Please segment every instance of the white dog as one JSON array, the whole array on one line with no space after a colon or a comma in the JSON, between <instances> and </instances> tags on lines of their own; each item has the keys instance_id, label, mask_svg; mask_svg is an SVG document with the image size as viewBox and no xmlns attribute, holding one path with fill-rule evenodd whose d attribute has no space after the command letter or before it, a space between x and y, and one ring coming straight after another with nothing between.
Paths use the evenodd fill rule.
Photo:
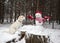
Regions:
<instances>
[{"instance_id":1,"label":"white dog","mask_svg":"<svg viewBox=\"0 0 60 43\"><path fill-rule=\"evenodd\" d=\"M22 16L19 16L17 20L16 19L16 23L15 21L10 27L9 32L10 33L12 34L16 32L18 28L22 26L23 24L22 23L24 19L25 21L25 17L21 15Z\"/></svg>"},{"instance_id":2,"label":"white dog","mask_svg":"<svg viewBox=\"0 0 60 43\"><path fill-rule=\"evenodd\" d=\"M23 24L22 23L24 19L25 21L25 17L21 15L22 16L19 16L17 20L15 20L17 21L13 23L7 31L3 31L11 34L14 34L18 29L18 28L22 26Z\"/></svg>"}]
</instances>

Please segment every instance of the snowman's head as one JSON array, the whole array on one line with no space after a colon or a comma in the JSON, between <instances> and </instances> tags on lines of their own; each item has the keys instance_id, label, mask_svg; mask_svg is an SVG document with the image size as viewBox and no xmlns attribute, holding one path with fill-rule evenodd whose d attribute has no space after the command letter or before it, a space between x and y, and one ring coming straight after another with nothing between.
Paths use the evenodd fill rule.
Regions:
<instances>
[{"instance_id":1,"label":"snowman's head","mask_svg":"<svg viewBox=\"0 0 60 43\"><path fill-rule=\"evenodd\" d=\"M37 17L41 17L43 16L39 13L36 13L35 16Z\"/></svg>"},{"instance_id":2,"label":"snowman's head","mask_svg":"<svg viewBox=\"0 0 60 43\"><path fill-rule=\"evenodd\" d=\"M41 18L42 17L42 13L39 11L37 11L35 15L36 17L40 17Z\"/></svg>"}]
</instances>

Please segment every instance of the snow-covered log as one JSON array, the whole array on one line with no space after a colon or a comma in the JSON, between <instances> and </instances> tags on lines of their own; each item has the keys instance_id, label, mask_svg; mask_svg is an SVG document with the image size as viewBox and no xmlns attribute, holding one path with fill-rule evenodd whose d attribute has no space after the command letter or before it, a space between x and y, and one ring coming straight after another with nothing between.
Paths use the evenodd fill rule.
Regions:
<instances>
[{"instance_id":1,"label":"snow-covered log","mask_svg":"<svg viewBox=\"0 0 60 43\"><path fill-rule=\"evenodd\" d=\"M11 34L2 32L5 30L5 28L1 30L0 30L0 43L6 43L6 42L9 43L9 42L16 42L17 43L17 41L19 41L19 38L21 38L22 35L22 40L20 40L20 41L22 41L21 43L23 43L24 42L25 43L24 41L22 41L24 39L25 40L26 39L26 43L27 43L28 40L27 39L31 39L31 42L32 42L32 40L34 40L34 42L33 43L35 43L35 39L38 40L42 39L43 41L42 42L44 42L44 39L46 39L46 42L49 42L49 43L60 43L60 34L59 34L60 33L60 30L57 29L48 29L48 28L44 28L43 26L36 26L36 25L25 25L22 27L18 29L18 31L15 32L15 34L12 35ZM36 42L39 42L39 41L36 41ZM34 39L34 38L36 38ZM21 34L22 33L22 34ZM20 43L20 42L19 42Z\"/></svg>"}]
</instances>

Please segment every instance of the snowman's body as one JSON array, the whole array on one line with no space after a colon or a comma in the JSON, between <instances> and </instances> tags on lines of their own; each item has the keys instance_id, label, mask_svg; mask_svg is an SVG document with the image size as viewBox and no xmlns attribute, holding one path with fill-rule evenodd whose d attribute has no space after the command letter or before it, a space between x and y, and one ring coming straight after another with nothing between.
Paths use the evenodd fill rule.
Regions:
<instances>
[{"instance_id":1,"label":"snowman's body","mask_svg":"<svg viewBox=\"0 0 60 43\"><path fill-rule=\"evenodd\" d=\"M43 23L43 18L36 18L35 23L36 21L36 25L42 25Z\"/></svg>"}]
</instances>

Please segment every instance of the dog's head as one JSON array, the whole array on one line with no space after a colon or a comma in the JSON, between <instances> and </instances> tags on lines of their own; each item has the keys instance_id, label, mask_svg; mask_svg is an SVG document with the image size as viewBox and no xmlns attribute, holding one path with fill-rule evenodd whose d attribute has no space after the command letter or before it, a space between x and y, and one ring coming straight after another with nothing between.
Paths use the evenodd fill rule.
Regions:
<instances>
[{"instance_id":1,"label":"dog's head","mask_svg":"<svg viewBox=\"0 0 60 43\"><path fill-rule=\"evenodd\" d=\"M25 20L25 16L22 15L18 17L18 21L23 22L21 21Z\"/></svg>"}]
</instances>

